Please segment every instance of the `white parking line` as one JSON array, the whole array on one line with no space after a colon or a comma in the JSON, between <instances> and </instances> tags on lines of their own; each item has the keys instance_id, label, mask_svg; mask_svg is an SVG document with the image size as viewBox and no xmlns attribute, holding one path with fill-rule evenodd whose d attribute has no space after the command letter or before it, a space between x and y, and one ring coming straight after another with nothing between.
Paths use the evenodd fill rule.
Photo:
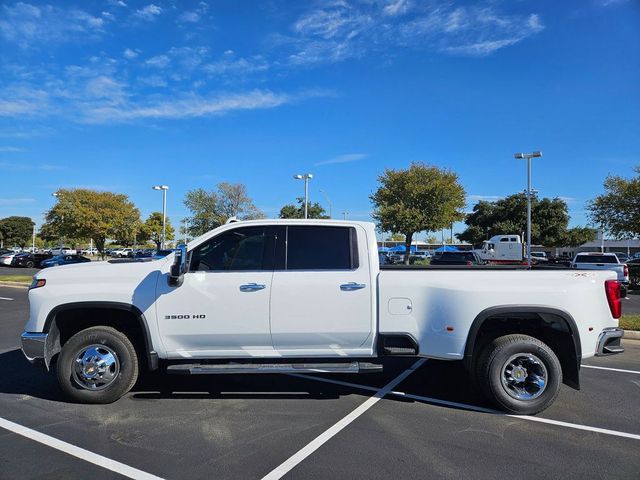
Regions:
<instances>
[{"instance_id":1,"label":"white parking line","mask_svg":"<svg viewBox=\"0 0 640 480\"><path fill-rule=\"evenodd\" d=\"M5 297L0 297L0 300L12 301L15 299L11 298Z\"/></svg>"},{"instance_id":2,"label":"white parking line","mask_svg":"<svg viewBox=\"0 0 640 480\"><path fill-rule=\"evenodd\" d=\"M380 389L376 389L376 393L362 404L327 430L322 433L308 444L264 477L263 480L275 480L281 478L301 462L374 405L395 387L428 360L423 358L414 363L410 368L406 370L386 385Z\"/></svg>"},{"instance_id":3,"label":"white parking line","mask_svg":"<svg viewBox=\"0 0 640 480\"><path fill-rule=\"evenodd\" d=\"M606 367L593 366L589 365L584 365L584 364L580 367L595 369L612 371L625 373L636 374L640 374L640 371L629 370L621 369Z\"/></svg>"},{"instance_id":4,"label":"white parking line","mask_svg":"<svg viewBox=\"0 0 640 480\"><path fill-rule=\"evenodd\" d=\"M119 474L133 479L150 480L162 480L162 478L129 466L95 453L73 445L42 433L15 423L0 417L0 427L50 447L68 454L85 461L99 466Z\"/></svg>"},{"instance_id":5,"label":"white parking line","mask_svg":"<svg viewBox=\"0 0 640 480\"><path fill-rule=\"evenodd\" d=\"M398 391L389 391L388 394L402 397L427 403L448 406L477 412L486 413L528 421L550 424L563 427L599 433L636 440L640 440L640 435L636 434L577 424L555 420L532 416L507 414L497 410L456 402L406 393ZM364 385L334 380L302 374L290 374L292 376L350 387L367 390L376 390L375 388Z\"/></svg>"}]
</instances>

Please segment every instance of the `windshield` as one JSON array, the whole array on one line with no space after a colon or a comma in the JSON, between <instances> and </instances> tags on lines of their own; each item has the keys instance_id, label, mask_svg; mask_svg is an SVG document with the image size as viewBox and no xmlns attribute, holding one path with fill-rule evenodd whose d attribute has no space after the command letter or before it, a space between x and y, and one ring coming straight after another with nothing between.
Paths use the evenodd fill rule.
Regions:
<instances>
[{"instance_id":1,"label":"windshield","mask_svg":"<svg viewBox=\"0 0 640 480\"><path fill-rule=\"evenodd\" d=\"M612 255L577 255L575 263L598 263L615 264L619 263L616 256Z\"/></svg>"}]
</instances>

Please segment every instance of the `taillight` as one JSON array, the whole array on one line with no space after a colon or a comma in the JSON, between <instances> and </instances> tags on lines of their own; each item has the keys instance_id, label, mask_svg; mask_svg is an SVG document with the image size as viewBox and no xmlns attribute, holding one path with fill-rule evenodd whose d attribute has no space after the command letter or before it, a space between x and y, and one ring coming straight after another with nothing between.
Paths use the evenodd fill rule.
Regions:
<instances>
[{"instance_id":1,"label":"taillight","mask_svg":"<svg viewBox=\"0 0 640 480\"><path fill-rule=\"evenodd\" d=\"M31 285L30 284L29 289L32 289L44 287L46 284L46 279L39 279L33 278Z\"/></svg>"},{"instance_id":2,"label":"taillight","mask_svg":"<svg viewBox=\"0 0 640 480\"><path fill-rule=\"evenodd\" d=\"M467 260L466 265L472 265L474 264L470 261L468 261Z\"/></svg>"},{"instance_id":3,"label":"taillight","mask_svg":"<svg viewBox=\"0 0 640 480\"><path fill-rule=\"evenodd\" d=\"M625 278L629 276L629 268L627 264L624 264L623 273Z\"/></svg>"},{"instance_id":4,"label":"taillight","mask_svg":"<svg viewBox=\"0 0 640 480\"><path fill-rule=\"evenodd\" d=\"M605 290L607 299L611 313L613 318L617 319L620 318L622 311L620 296L621 292L621 282L614 280L606 280L605 283Z\"/></svg>"}]
</instances>

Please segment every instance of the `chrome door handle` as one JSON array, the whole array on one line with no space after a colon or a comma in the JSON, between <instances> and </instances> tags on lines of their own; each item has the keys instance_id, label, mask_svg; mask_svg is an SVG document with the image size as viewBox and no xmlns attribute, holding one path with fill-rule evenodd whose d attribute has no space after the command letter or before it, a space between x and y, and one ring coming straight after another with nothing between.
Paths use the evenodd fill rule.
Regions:
<instances>
[{"instance_id":1,"label":"chrome door handle","mask_svg":"<svg viewBox=\"0 0 640 480\"><path fill-rule=\"evenodd\" d=\"M359 290L365 288L366 286L365 284L361 284L354 282L350 282L345 284L340 285L340 289L343 291L350 291Z\"/></svg>"},{"instance_id":2,"label":"chrome door handle","mask_svg":"<svg viewBox=\"0 0 640 480\"><path fill-rule=\"evenodd\" d=\"M240 291L245 292L249 292L258 291L266 288L266 284L248 283L250 284L246 284L240 285Z\"/></svg>"}]
</instances>

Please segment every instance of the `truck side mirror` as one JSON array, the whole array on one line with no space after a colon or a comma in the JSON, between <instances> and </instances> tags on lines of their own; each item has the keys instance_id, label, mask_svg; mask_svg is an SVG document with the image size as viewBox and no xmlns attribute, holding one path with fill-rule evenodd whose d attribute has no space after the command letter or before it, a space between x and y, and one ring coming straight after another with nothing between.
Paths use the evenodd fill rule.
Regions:
<instances>
[{"instance_id":1,"label":"truck side mirror","mask_svg":"<svg viewBox=\"0 0 640 480\"><path fill-rule=\"evenodd\" d=\"M182 243L178 248L175 253L174 262L171 268L169 277L168 281L170 286L178 287L182 284L184 279L184 275L187 271L188 267L187 262L187 252L186 245Z\"/></svg>"}]
</instances>

